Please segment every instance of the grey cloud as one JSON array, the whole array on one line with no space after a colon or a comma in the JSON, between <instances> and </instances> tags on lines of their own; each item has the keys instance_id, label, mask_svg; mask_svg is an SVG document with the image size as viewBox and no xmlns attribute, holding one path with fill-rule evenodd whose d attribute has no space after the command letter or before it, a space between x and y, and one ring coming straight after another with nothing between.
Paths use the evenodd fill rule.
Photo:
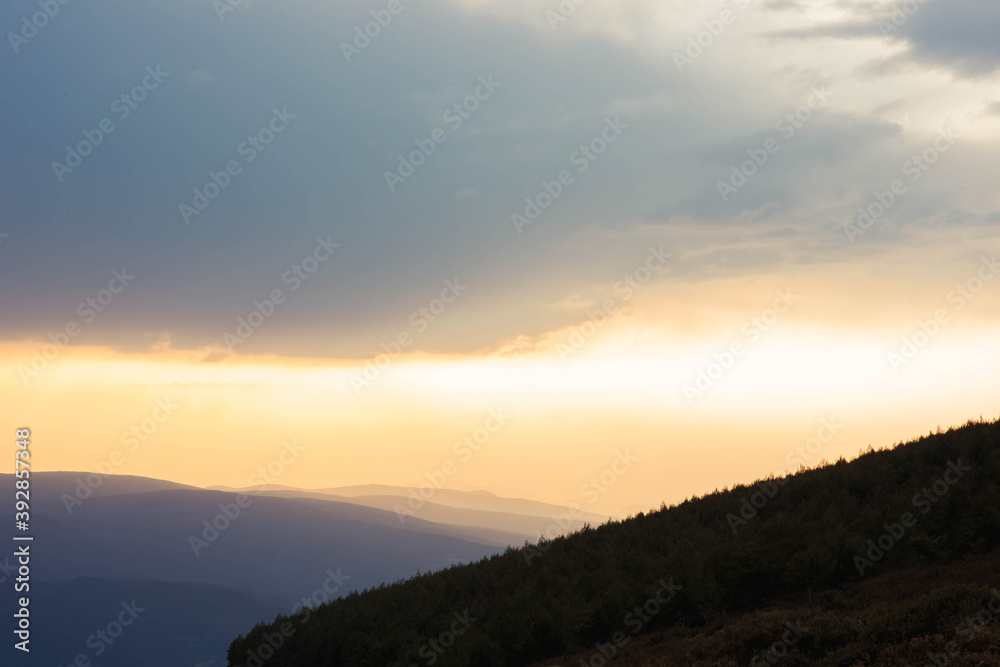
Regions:
<instances>
[{"instance_id":1,"label":"grey cloud","mask_svg":"<svg viewBox=\"0 0 1000 667\"><path fill-rule=\"evenodd\" d=\"M745 272L789 258L828 251L816 242L846 196L886 185L905 158L893 144L899 128L870 118L820 112L734 199L723 204L714 184L773 132L774 121L801 103L823 73L794 70L749 79L709 68L680 78L669 59L658 63L598 35L551 34L439 3L411 4L348 66L339 45L369 8L363 2L258 4L220 24L205 4L143 5L141 22L128 0L112 0L113 11L81 4L73 28L87 39L51 32L45 63L27 58L0 72L3 89L16 91L0 118L22 131L6 140L0 185L12 228L1 249L0 282L19 286L0 293L0 310L19 314L0 321L0 337L43 335L72 318L77 303L100 287L105 273L127 261L138 277L134 287L86 330L80 342L146 350L168 337L174 348L217 346L223 333L281 281L282 273L311 249L317 235L332 235L342 249L240 351L298 355L367 356L406 327L409 315L437 295L442 280L457 276L471 288L415 345L429 351L474 351L571 323L575 314L551 305L581 291L608 289L645 254L647 244L671 239L679 253L668 279L691 279L708 271ZM105 115L107 102L149 62L177 63L178 83L144 105L62 186L55 185L48 165L81 130ZM181 223L176 206L233 157L238 142L261 126L273 106L288 106L299 118L190 227ZM392 194L382 174L442 123L441 111L491 72L504 86ZM605 116L619 114L630 127L522 236L517 235L509 218L569 164L571 154L600 133ZM214 72L215 85L183 86L182 75L199 70ZM739 248L729 242L733 230L741 231Z\"/></svg>"},{"instance_id":2,"label":"grey cloud","mask_svg":"<svg viewBox=\"0 0 1000 667\"><path fill-rule=\"evenodd\" d=\"M905 40L910 46L914 57L925 63L943 65L965 75L980 76L991 74L1000 66L1000 4L992 0L935 0L918 10L893 38Z\"/></svg>"},{"instance_id":3,"label":"grey cloud","mask_svg":"<svg viewBox=\"0 0 1000 667\"><path fill-rule=\"evenodd\" d=\"M911 0L890 5L857 5L852 8L852 19L801 28L768 32L764 36L770 39L787 39L808 40L820 38L847 39L886 39L909 46L906 56L872 64L869 72L887 74L899 69L906 60L926 66L946 67L963 76L979 77L992 74L1000 64L1000 6L995 0L930 0L926 3ZM911 6L916 10L906 12Z\"/></svg>"}]
</instances>

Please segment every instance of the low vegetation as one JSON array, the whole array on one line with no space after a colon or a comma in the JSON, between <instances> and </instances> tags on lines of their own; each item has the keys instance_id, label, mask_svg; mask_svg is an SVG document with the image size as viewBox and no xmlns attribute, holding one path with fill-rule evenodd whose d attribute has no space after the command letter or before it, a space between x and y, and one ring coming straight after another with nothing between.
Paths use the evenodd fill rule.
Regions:
<instances>
[{"instance_id":1,"label":"low vegetation","mask_svg":"<svg viewBox=\"0 0 1000 667\"><path fill-rule=\"evenodd\" d=\"M706 665L767 664L768 651L778 640L786 642L781 664L924 664L928 658L912 658L922 651L943 650L962 615L980 610L1000 580L995 550L1000 544L1000 421L977 421L894 447L866 451L856 458L736 487L534 545L527 545L483 560L353 594L298 616L278 618L233 641L228 664L271 667L456 665L603 664L597 656L643 665L702 664ZM958 661L988 650L979 643L965 643ZM977 636L996 648L996 627ZM935 587L921 586L922 579L937 576Z\"/></svg>"}]
</instances>

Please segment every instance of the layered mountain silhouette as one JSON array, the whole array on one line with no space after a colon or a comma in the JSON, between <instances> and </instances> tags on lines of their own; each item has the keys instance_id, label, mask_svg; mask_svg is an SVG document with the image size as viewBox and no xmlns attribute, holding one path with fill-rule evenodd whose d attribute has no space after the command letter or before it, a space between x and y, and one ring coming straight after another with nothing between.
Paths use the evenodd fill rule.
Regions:
<instances>
[{"instance_id":1,"label":"layered mountain silhouette","mask_svg":"<svg viewBox=\"0 0 1000 667\"><path fill-rule=\"evenodd\" d=\"M32 474L31 588L34 640L32 660L63 666L85 659L94 665L229 667L324 665L576 665L611 664L726 666L753 664L922 665L946 658L953 664L992 664L1000 631L1000 507L1000 422L977 421L904 444L778 478L771 477L620 520L579 513L574 524L565 524L566 508L491 494L439 489L419 503L407 488L370 485L311 490L289 488L203 489L150 478L70 472ZM17 563L0 556L0 584L10 585ZM3 665L17 658L8 642L0 651ZM9 506L0 508L0 520L13 521ZM568 535L537 539L551 528ZM0 485L12 486L12 475L0 475Z\"/></svg>"},{"instance_id":2,"label":"layered mountain silhouette","mask_svg":"<svg viewBox=\"0 0 1000 667\"><path fill-rule=\"evenodd\" d=\"M629 655L621 664L727 666L754 664L853 665L997 664L1000 612L1000 421L979 421L898 446L863 452L850 463L843 459L777 479L772 477L518 549L339 599L304 615L287 615L257 626L235 640L228 653L230 667L250 665L265 651L268 667L456 665L599 665Z\"/></svg>"},{"instance_id":3,"label":"layered mountain silhouette","mask_svg":"<svg viewBox=\"0 0 1000 667\"><path fill-rule=\"evenodd\" d=\"M237 489L226 487L210 487L215 489L233 492L258 493L271 496L322 499L351 503L394 512L402 525L413 518L467 528L474 531L483 541L505 545L522 544L525 539L533 541L554 530L560 533L574 532L589 524L598 525L613 517L574 508L572 512L565 507L524 499L499 497L487 491L466 492L447 489L436 489L429 494L429 499L420 496L418 490L411 488L373 484L306 491L290 487L270 486L261 491L252 487ZM500 535L480 530L484 528L499 531Z\"/></svg>"},{"instance_id":4,"label":"layered mountain silhouette","mask_svg":"<svg viewBox=\"0 0 1000 667\"><path fill-rule=\"evenodd\" d=\"M83 653L97 664L148 665L219 665L226 646L239 631L258 620L336 598L345 594L457 564L472 562L514 544L522 544L554 519L541 517L542 511L565 512L565 508L526 503L537 511L535 517L442 506L438 509L426 506L401 521L398 513L327 494L286 489L243 493L208 490L149 478L74 472L33 473L32 478L32 604L38 618L45 618L45 656L58 664L67 664ZM100 623L113 622L117 604L134 600L148 610L115 646L106 646L100 657L86 641ZM10 574L17 563L0 558L0 574ZM13 488L13 475L0 475L0 488ZM0 518L13 522L10 503L0 511ZM135 646L134 656L121 646Z\"/></svg>"}]
</instances>

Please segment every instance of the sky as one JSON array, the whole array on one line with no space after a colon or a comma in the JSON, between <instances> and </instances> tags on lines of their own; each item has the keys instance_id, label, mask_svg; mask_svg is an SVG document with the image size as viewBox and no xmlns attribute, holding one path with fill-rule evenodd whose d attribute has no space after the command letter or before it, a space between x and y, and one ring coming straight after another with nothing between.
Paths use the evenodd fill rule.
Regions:
<instances>
[{"instance_id":1,"label":"sky","mask_svg":"<svg viewBox=\"0 0 1000 667\"><path fill-rule=\"evenodd\" d=\"M374 482L410 486L431 482L449 461L445 484L623 514L895 442L998 412L1000 341L1000 150L1000 6L990 0L725 1L317 0L15 2L2 6L0 170L0 395L6 428L32 427L36 470L112 470L200 485L241 485L294 440L303 450L274 483L315 488Z\"/></svg>"}]
</instances>

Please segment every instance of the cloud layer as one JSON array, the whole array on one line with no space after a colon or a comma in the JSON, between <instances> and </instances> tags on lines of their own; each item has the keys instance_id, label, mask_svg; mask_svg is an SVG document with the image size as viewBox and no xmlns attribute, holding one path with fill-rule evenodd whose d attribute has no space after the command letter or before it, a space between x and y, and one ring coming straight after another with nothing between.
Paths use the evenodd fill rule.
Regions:
<instances>
[{"instance_id":1,"label":"cloud layer","mask_svg":"<svg viewBox=\"0 0 1000 667\"><path fill-rule=\"evenodd\" d=\"M3 339L42 337L79 319L82 342L127 350L225 347L224 338L278 289L285 298L237 351L302 356L367 357L434 306L448 279L469 286L416 340L414 350L487 354L574 324L656 245L675 253L670 268L654 278L661 285L799 272L820 264L833 280L840 268L881 261L911 269L931 248L948 258L942 276L996 247L998 202L988 173L996 173L1000 119L996 112L999 6L986 0L926 1L884 36L879 23L894 18L890 3L584 3L568 14L554 3L405 2L392 14L384 3L243 3L243 10L218 14L211 3L188 1L160 6L113 1L65 5L36 35L9 50L0 83L13 97L0 113L9 132L3 140L0 278ZM908 189L865 235L851 244L844 226L898 178ZM114 270L134 273L134 282L88 320L79 307L104 290ZM906 165L929 150L945 125L962 136L914 179ZM0 24L17 33L35 6L21 3L0 9ZM328 261L310 263L319 238L340 246ZM168 73L153 89L147 67ZM665 317L650 326L684 329Z\"/></svg>"}]
</instances>

